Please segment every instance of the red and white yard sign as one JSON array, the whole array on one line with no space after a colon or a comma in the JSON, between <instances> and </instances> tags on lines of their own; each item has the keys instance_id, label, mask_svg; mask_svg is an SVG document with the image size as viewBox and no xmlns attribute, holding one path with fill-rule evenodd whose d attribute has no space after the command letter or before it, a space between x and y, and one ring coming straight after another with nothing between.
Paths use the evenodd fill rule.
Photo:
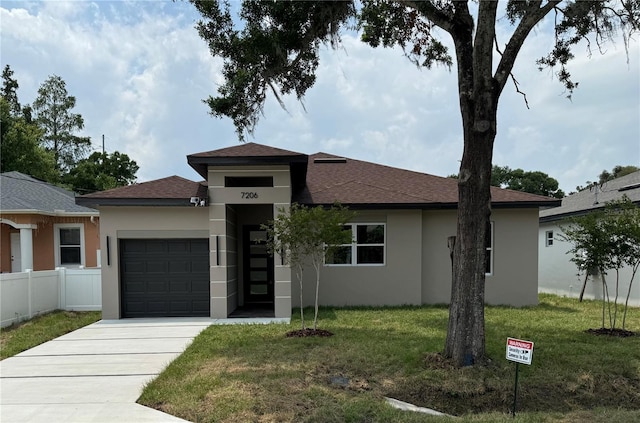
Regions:
<instances>
[{"instance_id":1,"label":"red and white yard sign","mask_svg":"<svg viewBox=\"0 0 640 423\"><path fill-rule=\"evenodd\" d=\"M506 355L507 360L513 361L524 364L531 365L532 360L533 348L533 342L529 341L512 338L507 338Z\"/></svg>"}]
</instances>

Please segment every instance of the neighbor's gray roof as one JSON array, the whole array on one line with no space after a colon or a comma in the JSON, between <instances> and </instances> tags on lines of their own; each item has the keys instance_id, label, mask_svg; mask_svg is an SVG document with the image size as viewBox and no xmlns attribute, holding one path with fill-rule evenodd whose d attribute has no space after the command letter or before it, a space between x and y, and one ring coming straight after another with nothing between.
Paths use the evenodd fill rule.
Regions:
<instances>
[{"instance_id":1,"label":"neighbor's gray roof","mask_svg":"<svg viewBox=\"0 0 640 423\"><path fill-rule=\"evenodd\" d=\"M566 217L585 214L592 210L604 207L605 204L613 200L620 199L625 195L636 204L640 204L640 170L630 174L605 183L600 187L588 189L571 195L563 199L561 206L549 209L541 210L540 215L540 221L543 222L558 220Z\"/></svg>"},{"instance_id":2,"label":"neighbor's gray roof","mask_svg":"<svg viewBox=\"0 0 640 423\"><path fill-rule=\"evenodd\" d=\"M0 174L0 211L4 213L19 212L30 212L42 214L73 214L98 215L97 210L75 204L75 193L37 179L19 172L13 171Z\"/></svg>"}]
</instances>

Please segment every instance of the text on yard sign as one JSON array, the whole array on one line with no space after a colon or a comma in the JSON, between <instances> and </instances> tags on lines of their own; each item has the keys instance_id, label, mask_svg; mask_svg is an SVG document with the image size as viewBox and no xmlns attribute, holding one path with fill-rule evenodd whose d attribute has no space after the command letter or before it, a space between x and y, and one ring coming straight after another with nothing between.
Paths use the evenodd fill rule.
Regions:
<instances>
[{"instance_id":1,"label":"text on yard sign","mask_svg":"<svg viewBox=\"0 0 640 423\"><path fill-rule=\"evenodd\" d=\"M533 347L533 342L517 339L511 338L507 338L506 358L511 361L513 361L525 364L530 365L532 361Z\"/></svg>"}]
</instances>

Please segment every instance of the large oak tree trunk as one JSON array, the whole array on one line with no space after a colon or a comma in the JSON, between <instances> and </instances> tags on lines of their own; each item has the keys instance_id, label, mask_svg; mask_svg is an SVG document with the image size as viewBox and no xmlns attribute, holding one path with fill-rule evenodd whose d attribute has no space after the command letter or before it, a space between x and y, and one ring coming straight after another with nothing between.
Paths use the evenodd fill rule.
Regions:
<instances>
[{"instance_id":1,"label":"large oak tree trunk","mask_svg":"<svg viewBox=\"0 0 640 423\"><path fill-rule=\"evenodd\" d=\"M455 24L451 32L455 46L458 69L458 86L464 138L464 149L458 177L458 218L456 239L453 257L452 284L447 337L445 345L445 356L451 358L457 366L481 363L485 356L484 304L486 257L486 240L489 235L491 206L490 185L493 145L497 129L497 105L500 89L492 74L492 53L496 4L488 2L479 9L479 23L473 40L473 22L466 7L456 8Z\"/></svg>"},{"instance_id":2,"label":"large oak tree trunk","mask_svg":"<svg viewBox=\"0 0 640 423\"><path fill-rule=\"evenodd\" d=\"M466 143L460 170L459 182L458 225L453 257L452 286L447 337L445 347L445 355L451 358L458 366L475 364L483 361L485 352L484 321L484 305L486 254L486 241L489 234L487 230L490 226L490 196L488 179L490 178L492 150L494 135L488 134L481 134L471 130L471 141Z\"/></svg>"}]
</instances>

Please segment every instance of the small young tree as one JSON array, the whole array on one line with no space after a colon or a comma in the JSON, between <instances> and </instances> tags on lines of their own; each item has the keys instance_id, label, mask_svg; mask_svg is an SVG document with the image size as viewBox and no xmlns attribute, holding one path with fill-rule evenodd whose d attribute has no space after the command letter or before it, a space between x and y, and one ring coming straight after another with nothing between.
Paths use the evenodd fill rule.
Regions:
<instances>
[{"instance_id":1,"label":"small young tree","mask_svg":"<svg viewBox=\"0 0 640 423\"><path fill-rule=\"evenodd\" d=\"M624 309L622 325L624 331L629 300L635 276L640 265L640 209L630 201L628 197L624 195L622 199L606 203L605 209L595 211L587 215L575 218L569 226L563 228L563 239L573 243L573 247L567 252L574 255L571 259L580 269L597 269L602 276L603 288L603 298L602 327L605 327L606 304L609 309L609 321L611 329L615 329L617 323L620 271L625 266L630 266L631 274ZM616 274L615 293L613 304L613 314L605 276L608 270L614 270Z\"/></svg>"},{"instance_id":2,"label":"small young tree","mask_svg":"<svg viewBox=\"0 0 640 423\"><path fill-rule=\"evenodd\" d=\"M305 265L310 260L314 268L316 277L315 296L315 305L313 329L317 330L319 303L320 270L325 256L338 246L352 242L352 234L344 229L344 225L356 215L340 204L335 204L328 209L321 206L309 207L293 203L288 213L281 209L278 216L268 225L262 227L267 230L267 242L270 251L279 253L286 263L292 267L300 284L300 292L301 320L302 330L306 329L304 321L303 303L303 277Z\"/></svg>"}]
</instances>

